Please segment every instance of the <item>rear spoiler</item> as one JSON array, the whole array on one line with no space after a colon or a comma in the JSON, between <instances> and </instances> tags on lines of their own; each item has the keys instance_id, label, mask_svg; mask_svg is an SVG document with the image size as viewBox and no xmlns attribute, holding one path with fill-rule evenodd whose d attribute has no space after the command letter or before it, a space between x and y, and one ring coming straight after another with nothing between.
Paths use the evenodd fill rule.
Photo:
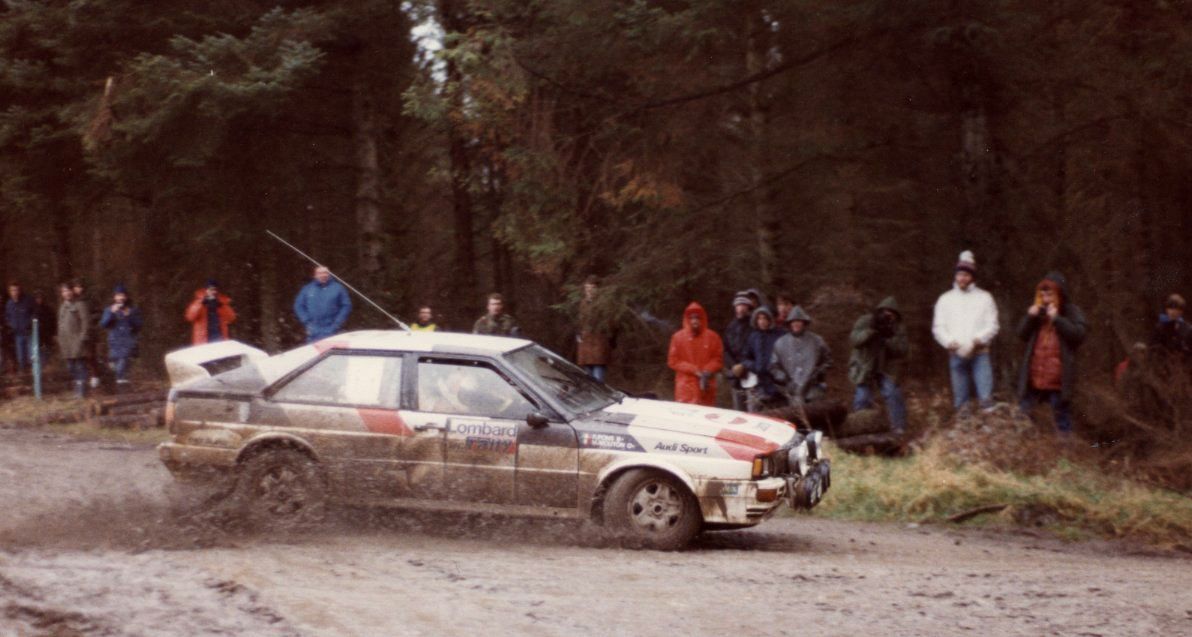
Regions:
<instances>
[{"instance_id":1,"label":"rear spoiler","mask_svg":"<svg viewBox=\"0 0 1192 637\"><path fill-rule=\"evenodd\" d=\"M255 361L270 358L266 352L237 341L222 341L215 343L200 345L172 352L166 355L165 363L172 387L179 387L186 384L237 368Z\"/></svg>"}]
</instances>

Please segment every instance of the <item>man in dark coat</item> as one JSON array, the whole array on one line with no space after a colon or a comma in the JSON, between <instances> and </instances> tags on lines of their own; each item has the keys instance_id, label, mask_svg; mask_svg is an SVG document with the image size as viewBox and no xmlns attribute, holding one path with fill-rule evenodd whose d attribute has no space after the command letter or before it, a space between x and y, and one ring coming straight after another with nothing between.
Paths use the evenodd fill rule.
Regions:
<instances>
[{"instance_id":1,"label":"man in dark coat","mask_svg":"<svg viewBox=\"0 0 1192 637\"><path fill-rule=\"evenodd\" d=\"M853 404L854 411L872 408L875 391L881 394L885 402L892 432L900 434L905 433L907 418L904 400L897 383L898 373L898 360L907 356L910 342L894 297L887 297L872 311L858 318L850 335L850 342L853 348L849 363L849 378L856 386Z\"/></svg>"},{"instance_id":2,"label":"man in dark coat","mask_svg":"<svg viewBox=\"0 0 1192 637\"><path fill-rule=\"evenodd\" d=\"M108 358L115 375L118 386L128 384L128 370L131 359L136 356L139 336L143 323L139 308L134 306L123 284L119 284L114 288L113 303L104 309L99 326L108 331Z\"/></svg>"},{"instance_id":3,"label":"man in dark coat","mask_svg":"<svg viewBox=\"0 0 1192 637\"><path fill-rule=\"evenodd\" d=\"M744 360L751 330L751 315L757 305L752 298L744 293L739 293L733 300L734 317L722 331L723 353L723 368L725 376L729 379L733 410L744 411L747 407L748 391L740 385L747 372Z\"/></svg>"},{"instance_id":4,"label":"man in dark coat","mask_svg":"<svg viewBox=\"0 0 1192 637\"><path fill-rule=\"evenodd\" d=\"M487 302L487 312L474 323L473 334L516 337L520 337L520 329L515 318L511 315L504 312L504 300L502 294L493 292L488 295Z\"/></svg>"},{"instance_id":5,"label":"man in dark coat","mask_svg":"<svg viewBox=\"0 0 1192 637\"><path fill-rule=\"evenodd\" d=\"M18 282L11 282L8 287L8 298L5 305L5 324L9 329L12 336L14 357L17 372L22 373L26 371L30 364L31 341L33 320L36 316L36 308L32 299L24 294Z\"/></svg>"},{"instance_id":6,"label":"man in dark coat","mask_svg":"<svg viewBox=\"0 0 1192 637\"><path fill-rule=\"evenodd\" d=\"M1186 303L1184 298L1178 294L1171 294L1166 300L1164 306L1164 312L1160 314L1151 336L1150 345L1152 349L1181 357L1186 360L1192 353L1192 326L1185 320L1184 315Z\"/></svg>"},{"instance_id":7,"label":"man in dark coat","mask_svg":"<svg viewBox=\"0 0 1192 637\"><path fill-rule=\"evenodd\" d=\"M747 410L753 413L782 406L786 403L771 373L771 362L774 356L775 344L782 338L783 333L769 308L764 306L756 309L752 315L752 331L749 336L744 358L742 362L748 371L753 374L756 381L754 386L748 389Z\"/></svg>"},{"instance_id":8,"label":"man in dark coat","mask_svg":"<svg viewBox=\"0 0 1192 637\"><path fill-rule=\"evenodd\" d=\"M1027 343L1020 370L1017 389L1022 412L1028 414L1038 402L1045 401L1051 404L1057 429L1063 434L1071 433L1070 404L1075 391L1076 379L1075 354L1087 335L1087 324L1083 312L1067 298L1066 280L1059 272L1051 272L1036 287L1035 300L1018 326L1017 335Z\"/></svg>"},{"instance_id":9,"label":"man in dark coat","mask_svg":"<svg viewBox=\"0 0 1192 637\"><path fill-rule=\"evenodd\" d=\"M352 304L346 287L341 283L333 279L329 269L324 266L319 266L314 269L313 279L301 289L295 299L293 308L296 315L305 328L308 343L324 339L341 331L352 310Z\"/></svg>"}]
</instances>

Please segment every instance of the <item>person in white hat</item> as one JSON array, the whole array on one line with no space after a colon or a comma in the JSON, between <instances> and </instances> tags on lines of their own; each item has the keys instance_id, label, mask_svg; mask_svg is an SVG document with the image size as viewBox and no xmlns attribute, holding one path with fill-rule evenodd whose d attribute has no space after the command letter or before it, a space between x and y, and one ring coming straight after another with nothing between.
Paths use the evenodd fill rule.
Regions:
<instances>
[{"instance_id":1,"label":"person in white hat","mask_svg":"<svg viewBox=\"0 0 1192 637\"><path fill-rule=\"evenodd\" d=\"M972 251L965 250L960 255L954 271L954 283L952 289L940 296L934 308L933 333L935 340L949 352L949 362L954 408L961 413L968 413L974 387L980 408L987 410L992 408L993 374L990 356L990 345L998 333L999 328L997 307L991 294L977 286L975 282L977 267Z\"/></svg>"}]
</instances>

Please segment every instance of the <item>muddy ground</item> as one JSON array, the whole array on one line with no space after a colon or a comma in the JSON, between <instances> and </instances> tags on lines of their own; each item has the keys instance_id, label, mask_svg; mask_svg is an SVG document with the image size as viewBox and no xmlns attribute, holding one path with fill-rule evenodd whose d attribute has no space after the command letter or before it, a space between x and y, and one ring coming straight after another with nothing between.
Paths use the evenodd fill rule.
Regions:
<instances>
[{"instance_id":1,"label":"muddy ground","mask_svg":"<svg viewBox=\"0 0 1192 637\"><path fill-rule=\"evenodd\" d=\"M255 635L810 635L1095 635L1192 634L1192 560L1106 543L1065 544L1045 538L977 530L848 523L801 516L771 520L755 530L707 535L681 554L618 549L590 529L569 525L453 517L416 518L392 512L344 511L321 529L284 537L238 533L191 512L189 501L165 496L170 480L150 446L78 441L44 429L0 430L0 635Z\"/></svg>"}]
</instances>

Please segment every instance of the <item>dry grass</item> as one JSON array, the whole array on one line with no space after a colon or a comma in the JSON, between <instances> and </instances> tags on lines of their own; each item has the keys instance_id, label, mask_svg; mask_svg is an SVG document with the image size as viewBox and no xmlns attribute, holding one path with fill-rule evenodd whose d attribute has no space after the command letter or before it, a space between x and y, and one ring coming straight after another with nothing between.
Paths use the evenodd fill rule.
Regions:
<instances>
[{"instance_id":1,"label":"dry grass","mask_svg":"<svg viewBox=\"0 0 1192 637\"><path fill-rule=\"evenodd\" d=\"M1174 492L1115 477L1110 477L1090 466L1059 458L1048 470L1029 474L998 468L986 462L961 460L939 439L911 457L894 459L856 456L837 452L833 457L833 486L817 513L834 517L880 521L943 522L953 515L984 506L1002 504L1008 507L999 513L978 517L978 523L987 523L991 518L1000 523L1048 528L1065 537L1075 537L1085 533L1104 537L1137 539L1160 546L1192 549L1192 500Z\"/></svg>"},{"instance_id":2,"label":"dry grass","mask_svg":"<svg viewBox=\"0 0 1192 637\"><path fill-rule=\"evenodd\" d=\"M75 397L70 393L44 395L44 400L40 401L31 396L26 396L0 401L0 423L9 423L18 424L33 423L39 416L52 412L63 412L81 410L86 407L86 401Z\"/></svg>"},{"instance_id":3,"label":"dry grass","mask_svg":"<svg viewBox=\"0 0 1192 637\"><path fill-rule=\"evenodd\" d=\"M121 442L131 444L152 444L167 440L170 436L164 429L158 428L142 430L113 428L102 428L86 422L71 422L64 424L38 425L38 418L53 413L71 414L84 412L89 408L86 400L76 398L71 394L47 395L41 402L30 396L3 401L0 405L0 423L19 427L42 426L51 431L82 439Z\"/></svg>"}]
</instances>

